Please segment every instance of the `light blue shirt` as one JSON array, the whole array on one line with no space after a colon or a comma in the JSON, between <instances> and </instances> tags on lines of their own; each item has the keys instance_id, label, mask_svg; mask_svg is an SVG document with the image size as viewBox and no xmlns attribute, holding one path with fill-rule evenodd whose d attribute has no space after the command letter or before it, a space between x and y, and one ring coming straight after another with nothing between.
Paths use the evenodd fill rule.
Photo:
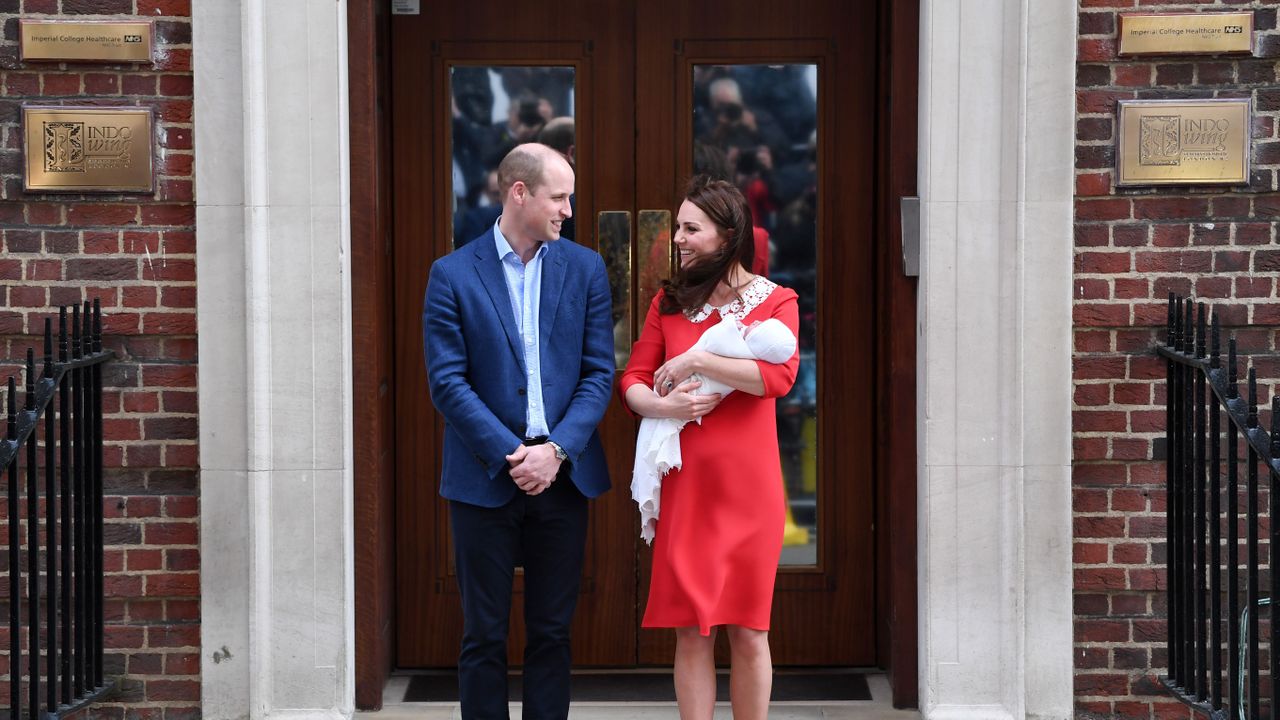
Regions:
<instances>
[{"instance_id":1,"label":"light blue shirt","mask_svg":"<svg viewBox=\"0 0 1280 720\"><path fill-rule=\"evenodd\" d=\"M526 438L549 434L545 415L540 367L539 328L540 296L543 258L547 250L547 244L543 241L527 264L517 255L495 222L494 234L497 253L502 265L516 326L520 335L527 376L527 416Z\"/></svg>"}]
</instances>

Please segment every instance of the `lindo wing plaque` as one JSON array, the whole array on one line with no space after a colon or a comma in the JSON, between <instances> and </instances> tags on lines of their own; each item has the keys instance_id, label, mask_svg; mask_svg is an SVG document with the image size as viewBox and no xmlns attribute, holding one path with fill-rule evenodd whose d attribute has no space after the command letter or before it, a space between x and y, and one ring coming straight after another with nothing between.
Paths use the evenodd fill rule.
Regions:
<instances>
[{"instance_id":1,"label":"lindo wing plaque","mask_svg":"<svg viewBox=\"0 0 1280 720\"><path fill-rule=\"evenodd\" d=\"M1209 100L1119 101L1119 140L1117 185L1206 184L1247 184L1249 176L1250 101L1246 99L1213 99Z\"/></svg>"},{"instance_id":2,"label":"lindo wing plaque","mask_svg":"<svg viewBox=\"0 0 1280 720\"><path fill-rule=\"evenodd\" d=\"M151 109L138 107L116 108L82 107L23 107L24 128L25 186L27 191L151 192L153 188L153 117Z\"/></svg>"}]
</instances>

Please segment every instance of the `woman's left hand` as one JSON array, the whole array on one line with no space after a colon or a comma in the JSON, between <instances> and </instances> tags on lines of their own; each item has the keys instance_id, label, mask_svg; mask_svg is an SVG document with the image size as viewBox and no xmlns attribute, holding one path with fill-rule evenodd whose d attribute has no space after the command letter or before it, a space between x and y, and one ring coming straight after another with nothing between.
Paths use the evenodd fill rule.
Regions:
<instances>
[{"instance_id":1,"label":"woman's left hand","mask_svg":"<svg viewBox=\"0 0 1280 720\"><path fill-rule=\"evenodd\" d=\"M665 397L675 387L696 373L701 372L705 366L702 361L706 354L703 350L690 350L670 359L655 371L654 378L656 390L660 397Z\"/></svg>"}]
</instances>

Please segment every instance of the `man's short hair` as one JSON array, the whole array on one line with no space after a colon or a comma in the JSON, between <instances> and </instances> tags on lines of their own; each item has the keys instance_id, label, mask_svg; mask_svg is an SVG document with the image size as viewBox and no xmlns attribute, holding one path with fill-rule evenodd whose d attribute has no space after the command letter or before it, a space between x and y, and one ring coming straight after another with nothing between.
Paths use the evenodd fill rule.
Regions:
<instances>
[{"instance_id":1,"label":"man's short hair","mask_svg":"<svg viewBox=\"0 0 1280 720\"><path fill-rule=\"evenodd\" d=\"M541 154L524 145L520 145L510 151L503 159L497 168L499 189L504 200L511 188L517 181L522 182L533 192L540 186L543 178L544 160Z\"/></svg>"},{"instance_id":2,"label":"man's short hair","mask_svg":"<svg viewBox=\"0 0 1280 720\"><path fill-rule=\"evenodd\" d=\"M574 118L567 116L562 116L553 119L547 123L539 134L538 141L550 147L563 155L568 155L569 151L575 144L575 129Z\"/></svg>"}]
</instances>

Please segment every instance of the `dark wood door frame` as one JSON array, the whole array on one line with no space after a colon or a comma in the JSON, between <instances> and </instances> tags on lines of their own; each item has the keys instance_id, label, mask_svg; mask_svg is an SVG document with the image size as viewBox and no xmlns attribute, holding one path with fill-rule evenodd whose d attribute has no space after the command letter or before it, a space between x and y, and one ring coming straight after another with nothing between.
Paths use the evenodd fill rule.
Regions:
<instances>
[{"instance_id":1,"label":"dark wood door frame","mask_svg":"<svg viewBox=\"0 0 1280 720\"><path fill-rule=\"evenodd\" d=\"M380 709L382 689L391 670L394 647L393 533L394 408L389 236L390 230L390 133L386 111L388 17L383 3L348 3L352 265L354 474L355 478L356 702L360 709ZM915 194L917 145L917 65L919 13L916 0L880 0L878 18L880 48L876 215L877 219L878 379L882 391L876 400L881 422L876 447L886 450L877 457L877 626L879 663L889 671L895 707L914 706L918 703L915 379L916 282L903 276L898 208L899 197Z\"/></svg>"}]
</instances>

